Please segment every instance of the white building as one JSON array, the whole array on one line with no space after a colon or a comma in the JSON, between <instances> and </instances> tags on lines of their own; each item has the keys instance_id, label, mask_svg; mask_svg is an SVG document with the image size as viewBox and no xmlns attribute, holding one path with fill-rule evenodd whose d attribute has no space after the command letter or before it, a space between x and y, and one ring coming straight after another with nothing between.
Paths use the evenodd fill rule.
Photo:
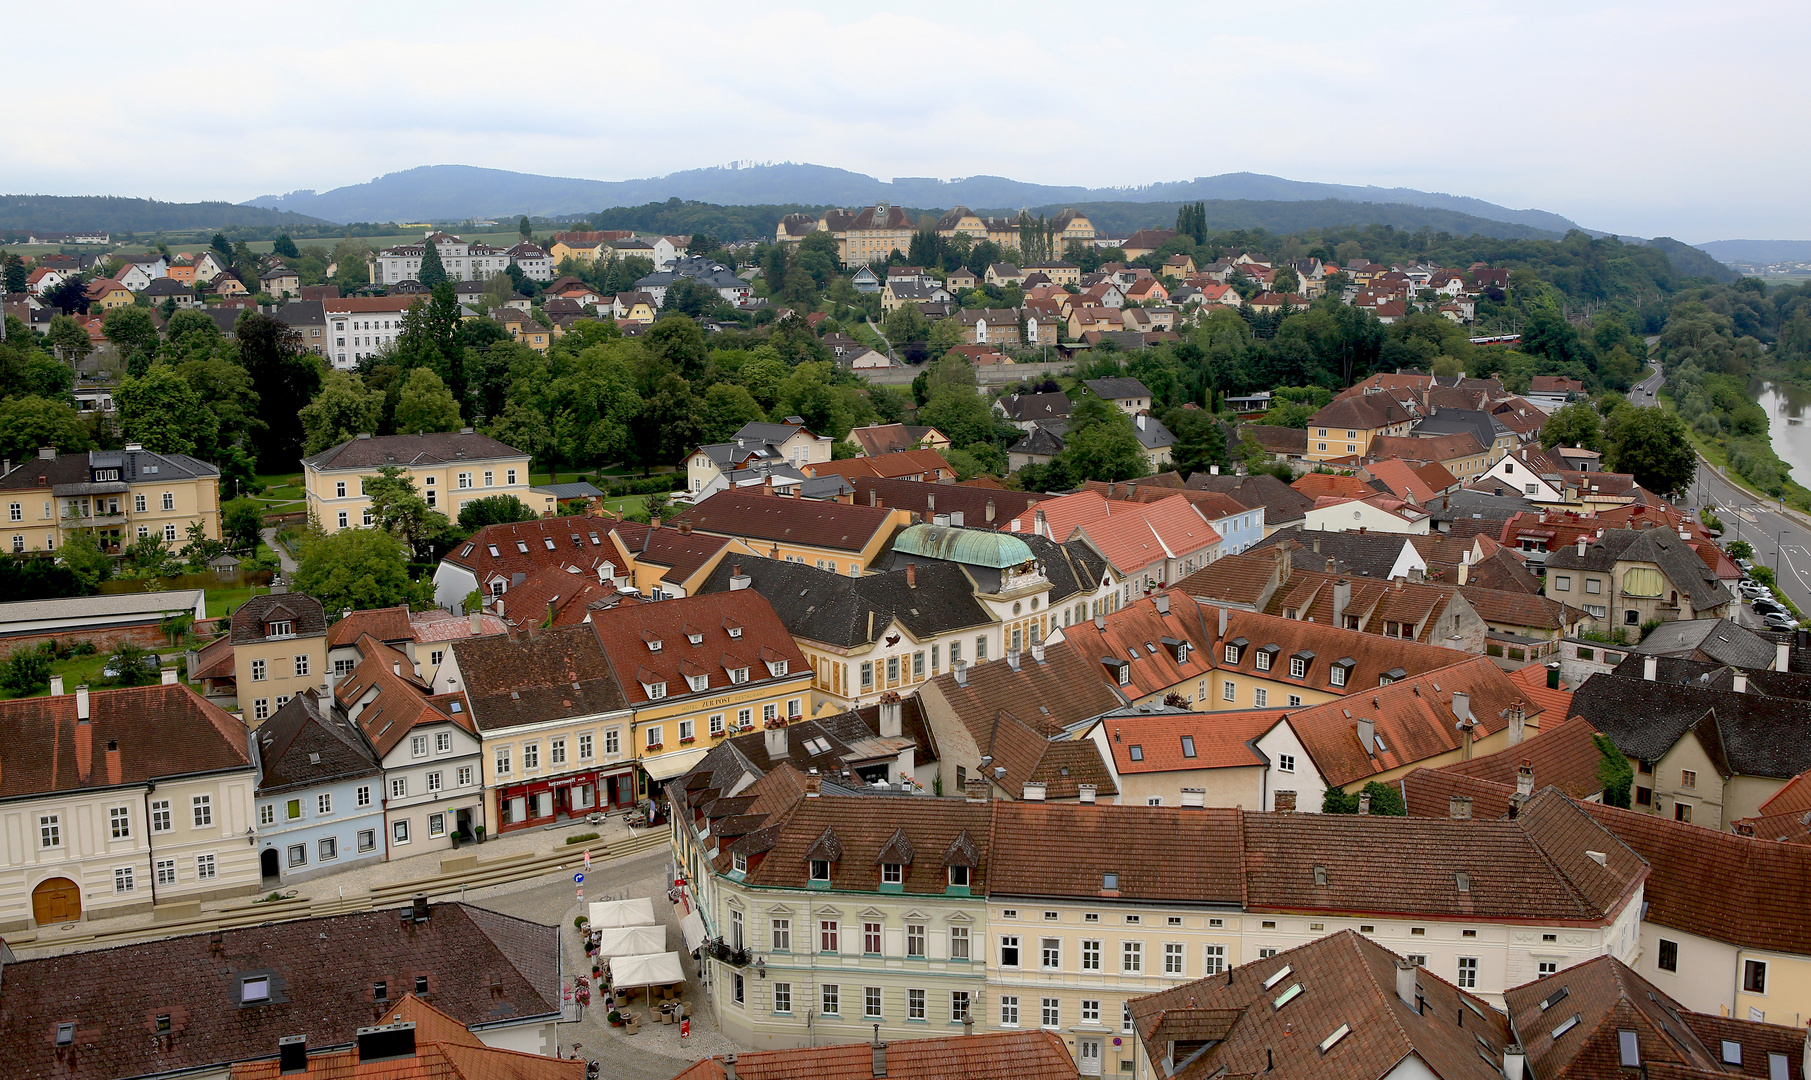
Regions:
<instances>
[{"instance_id":1,"label":"white building","mask_svg":"<svg viewBox=\"0 0 1811 1080\"><path fill-rule=\"evenodd\" d=\"M394 247L378 252L368 260L372 284L381 285L419 279L426 242L435 244L448 278L455 281L481 280L506 271L513 260L512 251L473 243L443 232L428 233L423 244Z\"/></svg>"}]
</instances>

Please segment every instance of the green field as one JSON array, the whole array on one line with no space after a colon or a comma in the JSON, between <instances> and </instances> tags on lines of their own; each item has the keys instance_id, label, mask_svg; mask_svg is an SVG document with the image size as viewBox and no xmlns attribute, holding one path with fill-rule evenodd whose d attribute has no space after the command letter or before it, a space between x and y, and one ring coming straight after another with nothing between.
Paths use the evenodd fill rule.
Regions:
<instances>
[{"instance_id":1,"label":"green field","mask_svg":"<svg viewBox=\"0 0 1811 1080\"><path fill-rule=\"evenodd\" d=\"M301 474L263 474L255 477L257 483L264 489L261 494L250 497L264 506L266 513L277 514L305 511L305 500Z\"/></svg>"}]
</instances>

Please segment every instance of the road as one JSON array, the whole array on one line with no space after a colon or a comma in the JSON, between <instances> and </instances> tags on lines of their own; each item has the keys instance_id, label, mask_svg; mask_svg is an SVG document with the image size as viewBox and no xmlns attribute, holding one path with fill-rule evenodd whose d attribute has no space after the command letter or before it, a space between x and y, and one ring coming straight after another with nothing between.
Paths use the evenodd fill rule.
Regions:
<instances>
[{"instance_id":1,"label":"road","mask_svg":"<svg viewBox=\"0 0 1811 1080\"><path fill-rule=\"evenodd\" d=\"M1716 468L1700 457L1697 477L1687 496L1687 505L1696 510L1710 505L1724 526L1723 543L1744 539L1755 549L1754 564L1776 567L1776 581L1781 589L1801 611L1811 612L1811 531L1800 517L1782 512L1778 501L1757 497L1725 479ZM1652 373L1630 391L1630 403L1645 407L1657 406L1657 392L1664 379L1658 365L1651 365ZM1747 605L1741 606L1740 621L1748 626L1761 626L1761 621Z\"/></svg>"}]
</instances>

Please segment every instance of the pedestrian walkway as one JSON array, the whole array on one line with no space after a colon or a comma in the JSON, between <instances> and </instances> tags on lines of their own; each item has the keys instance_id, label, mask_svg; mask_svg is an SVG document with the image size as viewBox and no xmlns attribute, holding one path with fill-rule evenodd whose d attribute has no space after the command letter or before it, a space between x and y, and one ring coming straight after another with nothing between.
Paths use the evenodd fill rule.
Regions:
<instances>
[{"instance_id":1,"label":"pedestrian walkway","mask_svg":"<svg viewBox=\"0 0 1811 1080\"><path fill-rule=\"evenodd\" d=\"M281 572L287 577L293 575L297 568L297 564L288 551L280 542L275 528L263 528L260 534L263 540L278 556Z\"/></svg>"},{"instance_id":2,"label":"pedestrian walkway","mask_svg":"<svg viewBox=\"0 0 1811 1080\"><path fill-rule=\"evenodd\" d=\"M584 851L590 850L594 866L645 852L666 851L671 833L667 827L631 829L620 815L611 815L602 825L591 825L581 818L542 828L524 829L455 850L444 848L409 857L353 865L340 872L275 886L258 896L244 895L201 903L199 914L161 923L149 912L48 927L6 938L9 945L20 955L40 956L240 925L344 913L403 903L413 894L424 892L432 899L490 897L545 880L565 878L570 889L570 875L583 867ZM597 833L597 839L567 845L568 837Z\"/></svg>"}]
</instances>

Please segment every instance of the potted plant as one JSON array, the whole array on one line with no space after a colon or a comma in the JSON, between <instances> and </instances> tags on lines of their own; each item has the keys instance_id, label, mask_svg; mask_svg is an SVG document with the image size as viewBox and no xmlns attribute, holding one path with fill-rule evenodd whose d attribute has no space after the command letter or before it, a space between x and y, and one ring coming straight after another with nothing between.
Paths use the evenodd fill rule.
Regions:
<instances>
[{"instance_id":1,"label":"potted plant","mask_svg":"<svg viewBox=\"0 0 1811 1080\"><path fill-rule=\"evenodd\" d=\"M612 1008L607 1015L608 1022L614 1027L619 1027L623 1025L623 1016L619 1010Z\"/></svg>"},{"instance_id":2,"label":"potted plant","mask_svg":"<svg viewBox=\"0 0 1811 1080\"><path fill-rule=\"evenodd\" d=\"M579 932L583 933L588 923L588 916L582 914L574 918L574 926Z\"/></svg>"},{"instance_id":3,"label":"potted plant","mask_svg":"<svg viewBox=\"0 0 1811 1080\"><path fill-rule=\"evenodd\" d=\"M485 842L486 834L486 828L482 824L474 827L474 835L477 843L481 844Z\"/></svg>"}]
</instances>

